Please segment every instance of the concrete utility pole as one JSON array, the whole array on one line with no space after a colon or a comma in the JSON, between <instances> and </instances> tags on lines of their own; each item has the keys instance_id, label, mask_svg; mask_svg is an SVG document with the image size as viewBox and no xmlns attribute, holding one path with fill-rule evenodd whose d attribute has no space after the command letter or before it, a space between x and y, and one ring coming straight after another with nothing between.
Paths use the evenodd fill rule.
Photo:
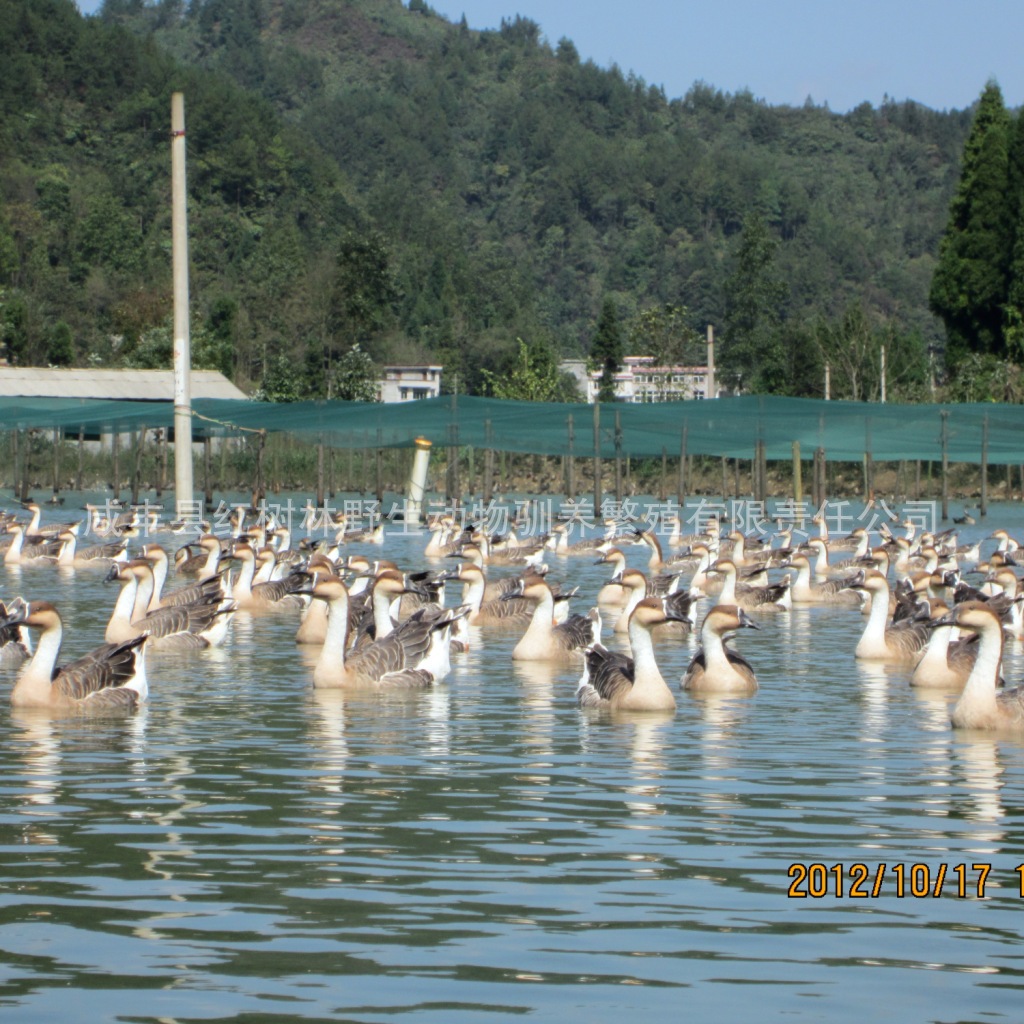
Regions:
<instances>
[{"instance_id":1,"label":"concrete utility pole","mask_svg":"<svg viewBox=\"0 0 1024 1024\"><path fill-rule=\"evenodd\" d=\"M716 379L714 331L712 326L708 324L706 332L707 358L706 399L718 398Z\"/></svg>"},{"instance_id":2,"label":"concrete utility pole","mask_svg":"<svg viewBox=\"0 0 1024 1024\"><path fill-rule=\"evenodd\" d=\"M175 500L177 517L181 517L192 507L193 495L192 434L190 379L191 368L189 323L188 248L186 197L186 149L183 93L173 93L171 104L173 299L173 341L175 464Z\"/></svg>"}]
</instances>

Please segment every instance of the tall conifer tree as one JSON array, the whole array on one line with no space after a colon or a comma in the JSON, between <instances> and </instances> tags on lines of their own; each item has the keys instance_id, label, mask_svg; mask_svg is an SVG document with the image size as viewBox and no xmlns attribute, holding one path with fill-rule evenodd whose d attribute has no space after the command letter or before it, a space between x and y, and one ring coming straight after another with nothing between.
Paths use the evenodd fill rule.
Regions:
<instances>
[{"instance_id":1,"label":"tall conifer tree","mask_svg":"<svg viewBox=\"0 0 1024 1024\"><path fill-rule=\"evenodd\" d=\"M1002 356L1006 354L1003 326L1013 248L1013 216L1009 196L1009 154L1011 119L1004 105L1000 88L995 82L989 82L982 94L965 148L959 185L951 203L948 227L940 244L939 257L929 296L930 309L944 321L947 333L946 365L955 373L960 362L969 352Z\"/></svg>"},{"instance_id":2,"label":"tall conifer tree","mask_svg":"<svg viewBox=\"0 0 1024 1024\"><path fill-rule=\"evenodd\" d=\"M615 401L615 376L622 366L624 357L624 344L617 311L614 300L609 297L604 300L591 350L591 359L601 370L597 399L601 402Z\"/></svg>"}]
</instances>

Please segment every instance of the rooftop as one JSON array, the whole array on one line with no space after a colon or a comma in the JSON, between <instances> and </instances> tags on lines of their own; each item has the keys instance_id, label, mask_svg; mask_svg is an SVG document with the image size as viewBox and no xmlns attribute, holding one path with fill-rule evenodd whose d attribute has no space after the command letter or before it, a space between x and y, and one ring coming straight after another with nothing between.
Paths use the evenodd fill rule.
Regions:
<instances>
[{"instance_id":1,"label":"rooftop","mask_svg":"<svg viewBox=\"0 0 1024 1024\"><path fill-rule=\"evenodd\" d=\"M154 401L174 401L174 376L172 370L108 369L76 369L0 366L0 398L25 397L67 398ZM192 370L191 375L191 398L244 399L249 398L220 372L207 370Z\"/></svg>"}]
</instances>

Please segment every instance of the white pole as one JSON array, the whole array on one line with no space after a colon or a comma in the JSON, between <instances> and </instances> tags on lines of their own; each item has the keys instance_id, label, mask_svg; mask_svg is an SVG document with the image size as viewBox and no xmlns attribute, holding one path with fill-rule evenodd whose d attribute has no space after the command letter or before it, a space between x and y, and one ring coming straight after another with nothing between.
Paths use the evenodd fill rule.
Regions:
<instances>
[{"instance_id":1,"label":"white pole","mask_svg":"<svg viewBox=\"0 0 1024 1024\"><path fill-rule=\"evenodd\" d=\"M413 525L418 525L421 520L422 505L425 493L428 467L432 443L424 438L415 438L415 453L409 480L407 486L407 493L404 514L404 522Z\"/></svg>"},{"instance_id":2,"label":"white pole","mask_svg":"<svg viewBox=\"0 0 1024 1024\"><path fill-rule=\"evenodd\" d=\"M172 197L173 319L173 347L176 511L179 519L191 509L193 497L192 434L190 381L191 362L190 358L187 213L186 206L186 149L183 93L173 93L171 101Z\"/></svg>"},{"instance_id":3,"label":"white pole","mask_svg":"<svg viewBox=\"0 0 1024 1024\"><path fill-rule=\"evenodd\" d=\"M830 364L826 362L825 367L824 390L824 398L826 401L830 400Z\"/></svg>"},{"instance_id":4,"label":"white pole","mask_svg":"<svg viewBox=\"0 0 1024 1024\"><path fill-rule=\"evenodd\" d=\"M707 399L717 398L716 372L715 361L715 348L713 327L708 324L706 333L707 343L707 373L705 395Z\"/></svg>"},{"instance_id":5,"label":"white pole","mask_svg":"<svg viewBox=\"0 0 1024 1024\"><path fill-rule=\"evenodd\" d=\"M886 403L887 393L886 368L886 350L883 344L880 351L881 386L881 403Z\"/></svg>"}]
</instances>

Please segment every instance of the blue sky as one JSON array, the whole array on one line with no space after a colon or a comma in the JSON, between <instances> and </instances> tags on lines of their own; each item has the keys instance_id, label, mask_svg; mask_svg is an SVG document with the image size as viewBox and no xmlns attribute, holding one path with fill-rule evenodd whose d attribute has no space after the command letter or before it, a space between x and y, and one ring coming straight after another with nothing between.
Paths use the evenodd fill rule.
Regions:
<instances>
[{"instance_id":1,"label":"blue sky","mask_svg":"<svg viewBox=\"0 0 1024 1024\"><path fill-rule=\"evenodd\" d=\"M682 96L698 80L729 93L745 89L771 104L801 105L808 97L841 113L865 101L877 107L886 95L896 100L912 99L938 110L967 108L977 99L989 78L997 79L1008 107L1024 105L1024 1L1009 0L846 0L557 0L427 0L435 11L456 22L464 13L471 28L497 28L501 20L519 14L538 23L544 36L553 44L563 37L571 38L581 56L607 68L613 63L653 84L662 85L670 98ZM86 14L98 8L102 0L76 0Z\"/></svg>"}]
</instances>

